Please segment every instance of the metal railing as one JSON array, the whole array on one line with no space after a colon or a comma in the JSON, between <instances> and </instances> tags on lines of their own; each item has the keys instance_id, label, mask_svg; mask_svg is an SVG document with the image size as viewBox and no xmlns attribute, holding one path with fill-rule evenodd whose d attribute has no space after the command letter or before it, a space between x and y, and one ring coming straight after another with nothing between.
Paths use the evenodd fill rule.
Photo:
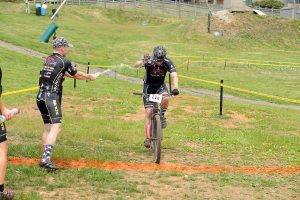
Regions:
<instances>
[{"instance_id":1,"label":"metal railing","mask_svg":"<svg viewBox=\"0 0 300 200\"><path fill-rule=\"evenodd\" d=\"M296 7L292 7L292 8L273 9L265 8L254 8L261 11L268 15L277 16L293 19L300 19L300 8Z\"/></svg>"},{"instance_id":2,"label":"metal railing","mask_svg":"<svg viewBox=\"0 0 300 200\"><path fill-rule=\"evenodd\" d=\"M67 4L75 4L79 5L94 4L106 8L114 8L130 10L139 10L147 12L153 14L158 14L171 16L175 16L181 18L197 18L205 16L208 14L209 10L214 11L222 10L222 5L211 5L208 7L206 3L197 4L193 4L183 3L178 1L164 0L121 0L117 1L113 0L67 0Z\"/></svg>"}]
</instances>

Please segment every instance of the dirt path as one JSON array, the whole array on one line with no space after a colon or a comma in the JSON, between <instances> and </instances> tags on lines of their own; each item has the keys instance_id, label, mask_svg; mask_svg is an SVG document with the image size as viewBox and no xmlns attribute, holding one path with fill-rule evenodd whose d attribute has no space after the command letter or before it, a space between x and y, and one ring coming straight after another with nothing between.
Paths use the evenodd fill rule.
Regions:
<instances>
[{"instance_id":1,"label":"dirt path","mask_svg":"<svg viewBox=\"0 0 300 200\"><path fill-rule=\"evenodd\" d=\"M274 107L290 109L295 110L300 110L300 106L290 105L277 104L275 103L264 101L259 101L247 99L225 94L224 97L225 101L227 100L234 101L251 104L258 105ZM1 47L20 53L41 58L46 57L47 55L27 48L14 45L0 40L0 47ZM183 88L181 88L181 91L191 94L197 95L200 96L208 96L216 98L219 98L219 93L214 91L201 89ZM112 77L132 83L138 84L142 84L142 80L137 78L127 76L116 73L110 70L105 73L105 75ZM106 70L102 69L98 69L94 68L95 71L103 72Z\"/></svg>"},{"instance_id":2,"label":"dirt path","mask_svg":"<svg viewBox=\"0 0 300 200\"><path fill-rule=\"evenodd\" d=\"M75 169L80 168L93 168L107 170L115 170L138 171L172 171L184 173L199 173L203 172L212 173L229 172L233 173L256 174L279 174L283 175L296 174L300 174L300 166L276 167L260 167L246 166L242 167L230 166L199 166L177 165L162 165L142 163L115 162L104 162L92 160L69 160L53 159L61 168ZM9 157L9 162L15 164L30 165L38 165L40 159L36 158L27 158Z\"/></svg>"}]
</instances>

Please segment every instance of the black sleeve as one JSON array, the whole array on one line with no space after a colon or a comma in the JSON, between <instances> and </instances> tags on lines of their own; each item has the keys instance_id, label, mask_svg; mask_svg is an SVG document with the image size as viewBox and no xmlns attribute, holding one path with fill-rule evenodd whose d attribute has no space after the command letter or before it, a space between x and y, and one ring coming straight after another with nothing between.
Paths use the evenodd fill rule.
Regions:
<instances>
[{"instance_id":1,"label":"black sleeve","mask_svg":"<svg viewBox=\"0 0 300 200\"><path fill-rule=\"evenodd\" d=\"M2 94L2 71L0 66L0 97Z\"/></svg>"},{"instance_id":2,"label":"black sleeve","mask_svg":"<svg viewBox=\"0 0 300 200\"><path fill-rule=\"evenodd\" d=\"M72 76L74 76L77 72L77 71L73 65L72 65L70 61L66 60L65 63L65 68L68 73Z\"/></svg>"},{"instance_id":3,"label":"black sleeve","mask_svg":"<svg viewBox=\"0 0 300 200\"><path fill-rule=\"evenodd\" d=\"M167 69L170 73L175 72L176 72L176 69L173 63L170 59L166 58L165 61L167 68Z\"/></svg>"}]
</instances>

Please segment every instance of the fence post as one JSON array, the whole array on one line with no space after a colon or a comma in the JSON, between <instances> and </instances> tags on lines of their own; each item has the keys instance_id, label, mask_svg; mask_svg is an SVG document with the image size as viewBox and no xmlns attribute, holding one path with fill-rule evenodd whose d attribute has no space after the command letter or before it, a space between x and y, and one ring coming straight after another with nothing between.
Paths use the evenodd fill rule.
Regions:
<instances>
[{"instance_id":1,"label":"fence post","mask_svg":"<svg viewBox=\"0 0 300 200\"><path fill-rule=\"evenodd\" d=\"M171 94L172 90L172 88L171 85L172 87L171 80L171 76L169 72L169 89Z\"/></svg>"},{"instance_id":2,"label":"fence post","mask_svg":"<svg viewBox=\"0 0 300 200\"><path fill-rule=\"evenodd\" d=\"M225 60L224 67L224 71L226 67L227 62L226 64L227 61Z\"/></svg>"},{"instance_id":3,"label":"fence post","mask_svg":"<svg viewBox=\"0 0 300 200\"><path fill-rule=\"evenodd\" d=\"M152 15L153 9L153 0L151 0L150 9L152 10L150 11Z\"/></svg>"},{"instance_id":4,"label":"fence post","mask_svg":"<svg viewBox=\"0 0 300 200\"><path fill-rule=\"evenodd\" d=\"M164 17L165 13L165 0L163 0L162 3L163 4L162 7L162 14Z\"/></svg>"},{"instance_id":5,"label":"fence post","mask_svg":"<svg viewBox=\"0 0 300 200\"><path fill-rule=\"evenodd\" d=\"M90 67L90 62L88 62L87 70L87 74L89 74L89 70L90 68L89 65ZM86 82L88 82L87 79Z\"/></svg>"},{"instance_id":6,"label":"fence post","mask_svg":"<svg viewBox=\"0 0 300 200\"><path fill-rule=\"evenodd\" d=\"M220 118L224 118L223 113L223 80L221 80L220 83L220 104L219 113L218 117Z\"/></svg>"},{"instance_id":7,"label":"fence post","mask_svg":"<svg viewBox=\"0 0 300 200\"><path fill-rule=\"evenodd\" d=\"M74 90L76 87L76 79L74 79ZM74 67L76 70L77 65L75 63Z\"/></svg>"},{"instance_id":8,"label":"fence post","mask_svg":"<svg viewBox=\"0 0 300 200\"><path fill-rule=\"evenodd\" d=\"M194 11L194 18L196 18L196 5L195 0L193 5Z\"/></svg>"},{"instance_id":9,"label":"fence post","mask_svg":"<svg viewBox=\"0 0 300 200\"><path fill-rule=\"evenodd\" d=\"M179 18L181 18L181 2L182 1L178 0L179 5L178 10L179 8L179 12L178 15L179 13Z\"/></svg>"},{"instance_id":10,"label":"fence post","mask_svg":"<svg viewBox=\"0 0 300 200\"><path fill-rule=\"evenodd\" d=\"M135 12L137 8L136 5L136 0L134 0L134 8Z\"/></svg>"},{"instance_id":11,"label":"fence post","mask_svg":"<svg viewBox=\"0 0 300 200\"><path fill-rule=\"evenodd\" d=\"M296 12L296 8L294 6L292 9L292 19L295 19Z\"/></svg>"}]
</instances>

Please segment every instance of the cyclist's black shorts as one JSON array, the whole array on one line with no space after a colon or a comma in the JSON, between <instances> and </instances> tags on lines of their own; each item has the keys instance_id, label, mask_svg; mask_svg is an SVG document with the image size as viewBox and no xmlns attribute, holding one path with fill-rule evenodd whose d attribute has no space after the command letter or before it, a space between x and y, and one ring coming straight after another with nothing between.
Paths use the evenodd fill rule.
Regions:
<instances>
[{"instance_id":1,"label":"cyclist's black shorts","mask_svg":"<svg viewBox=\"0 0 300 200\"><path fill-rule=\"evenodd\" d=\"M144 85L143 93L146 94L163 94L168 95L168 89L165 83L164 84L158 87L152 86L145 84ZM148 97L146 96L143 97L144 106L145 108L152 107L154 106L154 102L150 102Z\"/></svg>"},{"instance_id":2,"label":"cyclist's black shorts","mask_svg":"<svg viewBox=\"0 0 300 200\"><path fill-rule=\"evenodd\" d=\"M7 141L6 134L6 128L5 123L0 123L0 143Z\"/></svg>"},{"instance_id":3,"label":"cyclist's black shorts","mask_svg":"<svg viewBox=\"0 0 300 200\"><path fill-rule=\"evenodd\" d=\"M42 116L42 118L44 122L44 124L51 124L62 123L62 115L61 104L60 102L61 96L56 93L52 93L47 91L42 91L44 92L39 92L37 98L37 105L39 109Z\"/></svg>"}]
</instances>

